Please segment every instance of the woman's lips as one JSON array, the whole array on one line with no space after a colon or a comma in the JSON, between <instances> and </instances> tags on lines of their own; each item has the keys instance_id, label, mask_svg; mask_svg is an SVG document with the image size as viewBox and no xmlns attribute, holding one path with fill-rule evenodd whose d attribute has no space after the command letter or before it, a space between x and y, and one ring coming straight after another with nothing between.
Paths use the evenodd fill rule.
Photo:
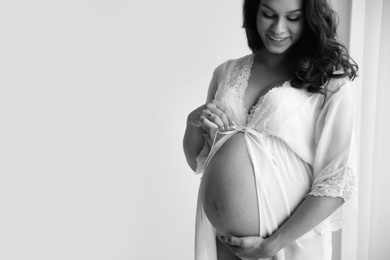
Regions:
<instances>
[{"instance_id":1,"label":"woman's lips","mask_svg":"<svg viewBox=\"0 0 390 260\"><path fill-rule=\"evenodd\" d=\"M267 35L269 38L270 39L273 41L279 42L283 42L290 37L275 37L268 34Z\"/></svg>"}]
</instances>

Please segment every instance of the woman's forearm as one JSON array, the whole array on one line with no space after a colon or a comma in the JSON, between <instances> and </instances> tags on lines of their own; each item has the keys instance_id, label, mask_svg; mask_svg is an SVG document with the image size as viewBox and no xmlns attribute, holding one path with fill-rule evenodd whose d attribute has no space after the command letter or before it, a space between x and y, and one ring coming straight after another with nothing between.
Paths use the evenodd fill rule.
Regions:
<instances>
[{"instance_id":1,"label":"woman's forearm","mask_svg":"<svg viewBox=\"0 0 390 260\"><path fill-rule=\"evenodd\" d=\"M308 195L295 211L279 229L266 240L271 251L275 253L293 242L300 237L314 228L334 212L338 208L342 205L344 201L342 198L338 198L323 196L314 196Z\"/></svg>"},{"instance_id":2,"label":"woman's forearm","mask_svg":"<svg viewBox=\"0 0 390 260\"><path fill-rule=\"evenodd\" d=\"M187 162L193 171L195 171L197 163L196 162L196 158L199 154L203 147L204 143L202 129L201 127L195 127L187 122L187 125L185 133L183 140L183 147L185 155Z\"/></svg>"}]
</instances>

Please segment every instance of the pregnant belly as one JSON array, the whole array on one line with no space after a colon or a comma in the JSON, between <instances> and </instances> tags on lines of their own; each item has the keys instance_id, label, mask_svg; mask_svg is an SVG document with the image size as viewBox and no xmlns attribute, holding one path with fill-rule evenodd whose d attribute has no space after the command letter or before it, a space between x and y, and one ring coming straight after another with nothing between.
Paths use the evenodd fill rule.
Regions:
<instances>
[{"instance_id":1,"label":"pregnant belly","mask_svg":"<svg viewBox=\"0 0 390 260\"><path fill-rule=\"evenodd\" d=\"M238 132L232 136L222 145L209 162L202 179L202 186L201 193L203 208L210 222L221 234L239 236L246 236L259 235L259 214L254 172L252 164L246 146L243 132Z\"/></svg>"}]
</instances>

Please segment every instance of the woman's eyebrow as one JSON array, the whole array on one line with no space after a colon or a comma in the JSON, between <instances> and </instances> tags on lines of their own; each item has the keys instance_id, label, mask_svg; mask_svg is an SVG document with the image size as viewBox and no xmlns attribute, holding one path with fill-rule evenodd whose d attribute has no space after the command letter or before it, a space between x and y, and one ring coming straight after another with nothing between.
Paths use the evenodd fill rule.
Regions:
<instances>
[{"instance_id":1,"label":"woman's eyebrow","mask_svg":"<svg viewBox=\"0 0 390 260\"><path fill-rule=\"evenodd\" d=\"M287 12L287 14L300 13L303 11L301 9L297 9L295 10L294 10Z\"/></svg>"},{"instance_id":2,"label":"woman's eyebrow","mask_svg":"<svg viewBox=\"0 0 390 260\"><path fill-rule=\"evenodd\" d=\"M295 13L302 12L302 9L297 9L287 12L287 14L291 14ZM266 4L261 4L261 7L264 7L274 12L275 12L275 10L271 8L271 7Z\"/></svg>"},{"instance_id":3,"label":"woman's eyebrow","mask_svg":"<svg viewBox=\"0 0 390 260\"><path fill-rule=\"evenodd\" d=\"M276 11L272 9L272 8L265 4L261 4L261 7L264 7L274 12Z\"/></svg>"}]
</instances>

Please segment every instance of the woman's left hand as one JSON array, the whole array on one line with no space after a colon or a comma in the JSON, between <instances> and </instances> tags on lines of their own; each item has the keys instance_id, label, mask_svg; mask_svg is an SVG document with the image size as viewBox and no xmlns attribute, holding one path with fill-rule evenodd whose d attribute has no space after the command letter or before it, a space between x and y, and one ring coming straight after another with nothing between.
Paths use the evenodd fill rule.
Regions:
<instances>
[{"instance_id":1,"label":"woman's left hand","mask_svg":"<svg viewBox=\"0 0 390 260\"><path fill-rule=\"evenodd\" d=\"M258 236L241 237L225 236L218 235L219 240L225 245L237 256L241 258L267 258L271 257L276 254L271 250L267 240Z\"/></svg>"}]
</instances>

